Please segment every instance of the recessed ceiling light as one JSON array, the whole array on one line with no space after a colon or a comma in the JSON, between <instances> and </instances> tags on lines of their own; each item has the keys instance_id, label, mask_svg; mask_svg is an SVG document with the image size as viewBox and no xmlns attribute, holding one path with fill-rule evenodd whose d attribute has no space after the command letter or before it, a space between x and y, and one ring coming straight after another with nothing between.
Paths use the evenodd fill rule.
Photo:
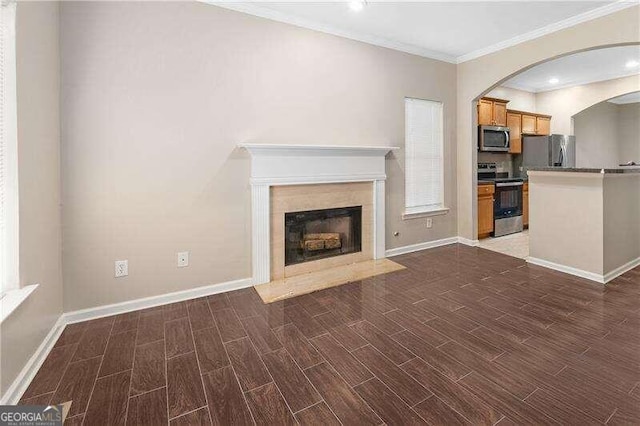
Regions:
<instances>
[{"instance_id":1,"label":"recessed ceiling light","mask_svg":"<svg viewBox=\"0 0 640 426\"><path fill-rule=\"evenodd\" d=\"M640 64L640 62L636 60L631 60L627 62L626 65L627 68L634 68L639 66Z\"/></svg>"},{"instance_id":2,"label":"recessed ceiling light","mask_svg":"<svg viewBox=\"0 0 640 426\"><path fill-rule=\"evenodd\" d=\"M551 84L557 84L559 81L559 79L555 77L554 77L549 80L550 85Z\"/></svg>"},{"instance_id":3,"label":"recessed ceiling light","mask_svg":"<svg viewBox=\"0 0 640 426\"><path fill-rule=\"evenodd\" d=\"M349 4L350 9L357 12L362 10L364 7L365 2L363 1L350 1Z\"/></svg>"}]
</instances>

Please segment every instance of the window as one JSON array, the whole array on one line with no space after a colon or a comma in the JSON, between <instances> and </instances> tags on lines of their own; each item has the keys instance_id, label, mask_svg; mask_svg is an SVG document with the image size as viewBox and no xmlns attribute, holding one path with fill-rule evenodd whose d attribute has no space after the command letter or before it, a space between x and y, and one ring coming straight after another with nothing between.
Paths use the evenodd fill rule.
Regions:
<instances>
[{"instance_id":1,"label":"window","mask_svg":"<svg viewBox=\"0 0 640 426\"><path fill-rule=\"evenodd\" d=\"M449 210L444 207L444 172L443 149L444 145L443 128L443 104L440 102L410 98L405 98L405 218L415 216L445 213Z\"/></svg>"},{"instance_id":2,"label":"window","mask_svg":"<svg viewBox=\"0 0 640 426\"><path fill-rule=\"evenodd\" d=\"M19 287L18 272L18 184L17 122L15 42L15 15L16 3L2 1L0 19L0 166L0 295L8 291Z\"/></svg>"}]
</instances>

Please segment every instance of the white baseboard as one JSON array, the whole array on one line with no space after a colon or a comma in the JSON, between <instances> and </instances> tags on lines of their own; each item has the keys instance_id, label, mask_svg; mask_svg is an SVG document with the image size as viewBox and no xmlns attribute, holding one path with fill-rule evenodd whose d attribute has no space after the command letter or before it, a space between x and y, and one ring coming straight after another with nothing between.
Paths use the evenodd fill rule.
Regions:
<instances>
[{"instance_id":1,"label":"white baseboard","mask_svg":"<svg viewBox=\"0 0 640 426\"><path fill-rule=\"evenodd\" d=\"M479 246L479 240L473 240L462 237L457 237L458 239L458 243L473 247Z\"/></svg>"},{"instance_id":2,"label":"white baseboard","mask_svg":"<svg viewBox=\"0 0 640 426\"><path fill-rule=\"evenodd\" d=\"M601 284L605 284L605 279L604 275L599 274L564 265L559 264L542 259L529 256L526 262L536 265L544 267L579 277L591 280L597 282Z\"/></svg>"},{"instance_id":3,"label":"white baseboard","mask_svg":"<svg viewBox=\"0 0 640 426\"><path fill-rule=\"evenodd\" d=\"M537 258L529 256L527 262L537 265L576 276L594 281L601 284L605 284L632 269L640 265L640 258L637 258L603 275L563 265Z\"/></svg>"},{"instance_id":4,"label":"white baseboard","mask_svg":"<svg viewBox=\"0 0 640 426\"><path fill-rule=\"evenodd\" d=\"M67 324L89 320L166 304L244 288L252 286L252 278L238 280L195 288L187 290L102 306L64 313L58 319L33 355L27 362L18 376L0 399L0 405L13 405L17 403L33 379L35 375L50 352Z\"/></svg>"},{"instance_id":5,"label":"white baseboard","mask_svg":"<svg viewBox=\"0 0 640 426\"><path fill-rule=\"evenodd\" d=\"M391 257L404 254L433 248L456 243L458 242L458 237L452 237L443 239L431 241L415 244L386 250L385 253L386 257Z\"/></svg>"},{"instance_id":6,"label":"white baseboard","mask_svg":"<svg viewBox=\"0 0 640 426\"><path fill-rule=\"evenodd\" d=\"M640 266L640 257L639 257L611 271L604 275L604 282L606 283L614 279L630 270L636 268L634 267Z\"/></svg>"},{"instance_id":7,"label":"white baseboard","mask_svg":"<svg viewBox=\"0 0 640 426\"><path fill-rule=\"evenodd\" d=\"M63 324L68 324L90 320L153 307L206 296L214 294L236 290L253 286L253 278L246 278L239 280L199 287L191 289L133 300L107 305L69 312L63 314Z\"/></svg>"},{"instance_id":8,"label":"white baseboard","mask_svg":"<svg viewBox=\"0 0 640 426\"><path fill-rule=\"evenodd\" d=\"M25 365L17 377L0 399L0 405L13 405L17 404L47 357L64 329L63 315L61 314L40 345Z\"/></svg>"}]
</instances>

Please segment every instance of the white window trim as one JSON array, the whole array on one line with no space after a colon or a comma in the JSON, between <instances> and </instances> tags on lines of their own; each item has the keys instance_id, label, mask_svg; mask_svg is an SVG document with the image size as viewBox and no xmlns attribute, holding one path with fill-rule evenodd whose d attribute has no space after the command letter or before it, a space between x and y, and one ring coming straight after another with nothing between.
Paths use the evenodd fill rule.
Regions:
<instances>
[{"instance_id":1,"label":"white window trim","mask_svg":"<svg viewBox=\"0 0 640 426\"><path fill-rule=\"evenodd\" d=\"M39 283L31 285L9 291L3 294L0 300L0 323L4 322L38 287Z\"/></svg>"},{"instance_id":2,"label":"white window trim","mask_svg":"<svg viewBox=\"0 0 640 426\"><path fill-rule=\"evenodd\" d=\"M439 101L430 101L433 102L437 102L443 105L442 142L442 177L442 188L441 199L439 204L419 206L409 207L406 206L406 192L407 184L405 175L405 208L401 219L406 220L422 218L442 215L446 215L450 210L445 203L445 195L444 144L444 104ZM424 100L424 99L405 97L405 133L408 126L408 114L406 114L406 103L407 99ZM406 133L405 135L405 168L406 164Z\"/></svg>"},{"instance_id":3,"label":"white window trim","mask_svg":"<svg viewBox=\"0 0 640 426\"><path fill-rule=\"evenodd\" d=\"M19 205L18 180L17 111L16 84L15 14L16 10L16 3L3 1L1 6L2 56L2 77L0 83L0 90L2 90L2 127L0 136L3 140L4 150L3 155L5 163L3 167L4 191L4 198L0 212L0 293L6 293L2 299L9 298L14 301L13 295L7 293L20 292L19 283L19 220L18 209Z\"/></svg>"}]
</instances>

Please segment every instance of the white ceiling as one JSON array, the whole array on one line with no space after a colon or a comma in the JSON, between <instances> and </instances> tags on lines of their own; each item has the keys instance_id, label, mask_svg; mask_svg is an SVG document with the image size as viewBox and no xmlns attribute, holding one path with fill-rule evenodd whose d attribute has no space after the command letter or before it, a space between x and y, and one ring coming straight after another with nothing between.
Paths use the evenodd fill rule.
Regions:
<instances>
[{"instance_id":1,"label":"white ceiling","mask_svg":"<svg viewBox=\"0 0 640 426\"><path fill-rule=\"evenodd\" d=\"M453 62L462 62L592 19L638 4L639 0L611 1L576 0L564 1L453 1L409 2L369 1L361 11L355 12L350 9L347 1L319 2L300 1L288 2L257 2L243 3L205 0L220 6L267 18L428 57Z\"/></svg>"},{"instance_id":2,"label":"white ceiling","mask_svg":"<svg viewBox=\"0 0 640 426\"><path fill-rule=\"evenodd\" d=\"M623 77L640 73L640 66L630 68L626 67L627 62L634 60L640 62L640 45L601 49L588 51L575 54L544 63L521 73L501 85L503 86L533 92L541 92ZM558 78L558 83L549 83L550 78Z\"/></svg>"},{"instance_id":3,"label":"white ceiling","mask_svg":"<svg viewBox=\"0 0 640 426\"><path fill-rule=\"evenodd\" d=\"M640 91L636 92L635 92L620 96L609 100L609 102L616 104L623 104L640 103Z\"/></svg>"}]
</instances>

